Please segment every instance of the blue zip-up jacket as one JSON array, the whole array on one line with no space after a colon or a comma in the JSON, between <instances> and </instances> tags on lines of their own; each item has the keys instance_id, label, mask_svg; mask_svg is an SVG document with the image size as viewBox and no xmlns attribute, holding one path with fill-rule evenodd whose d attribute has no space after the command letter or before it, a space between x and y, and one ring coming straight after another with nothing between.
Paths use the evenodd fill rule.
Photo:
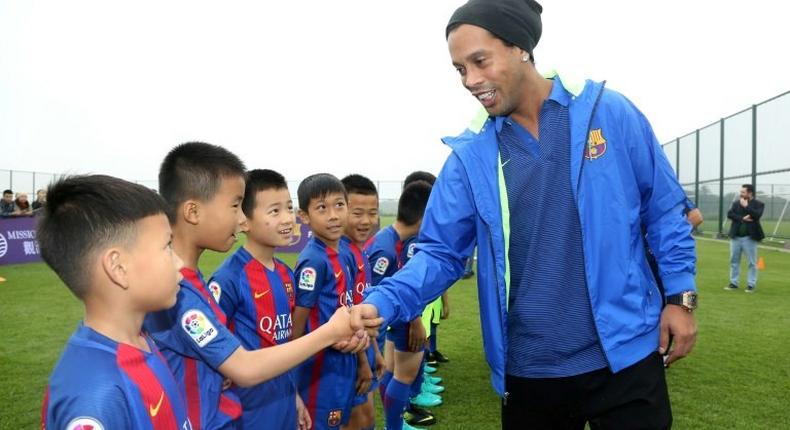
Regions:
<instances>
[{"instance_id":1,"label":"blue zip-up jacket","mask_svg":"<svg viewBox=\"0 0 790 430\"><path fill-rule=\"evenodd\" d=\"M596 329L611 370L617 372L637 362L658 348L661 298L645 257L642 226L646 229L648 242L657 257L660 275L668 295L695 289L695 244L683 212L686 196L644 116L627 98L597 82L587 80L584 84L564 86L573 94L569 107L571 127L571 182L581 221L586 281ZM495 121L488 117L479 127L471 127L459 136L443 139L452 150L432 190L419 237L418 252L404 268L372 290L365 301L376 306L381 316L388 322L412 320L425 305L438 297L463 275L464 259L478 246L478 290L484 349L495 391L502 397L504 391L507 327L507 307L510 281L508 264L509 216L504 178L499 159Z\"/></svg>"}]
</instances>

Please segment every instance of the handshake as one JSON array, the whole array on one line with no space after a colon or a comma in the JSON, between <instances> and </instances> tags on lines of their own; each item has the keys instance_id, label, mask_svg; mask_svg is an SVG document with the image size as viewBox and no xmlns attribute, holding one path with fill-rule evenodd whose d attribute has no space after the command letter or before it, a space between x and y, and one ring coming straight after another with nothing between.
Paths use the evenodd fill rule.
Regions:
<instances>
[{"instance_id":1,"label":"handshake","mask_svg":"<svg viewBox=\"0 0 790 430\"><path fill-rule=\"evenodd\" d=\"M334 342L331 346L337 350L346 353L355 353L367 348L370 342L371 336L375 339L378 335L379 329L383 322L383 318L378 317L378 311L375 306L368 304L359 304L348 308L344 306L337 309L326 325L330 328L333 335Z\"/></svg>"}]
</instances>

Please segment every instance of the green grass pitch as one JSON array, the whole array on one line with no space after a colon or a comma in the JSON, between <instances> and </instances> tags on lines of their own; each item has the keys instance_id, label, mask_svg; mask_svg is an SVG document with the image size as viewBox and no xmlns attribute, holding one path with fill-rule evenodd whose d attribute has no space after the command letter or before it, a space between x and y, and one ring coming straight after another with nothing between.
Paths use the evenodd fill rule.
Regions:
<instances>
[{"instance_id":1,"label":"green grass pitch","mask_svg":"<svg viewBox=\"0 0 790 430\"><path fill-rule=\"evenodd\" d=\"M700 292L700 308L696 314L699 327L698 343L693 354L668 370L668 378L676 429L773 429L790 428L790 254L761 250L767 268L760 272L757 294L722 291L728 279L728 247L726 243L698 241L698 285ZM0 315L3 337L0 347L0 429L38 428L42 397L48 376L65 342L81 317L81 305L43 263L0 267L0 275L8 280L0 285ZM434 409L439 422L433 429L499 429L499 401L488 382L489 374L483 357L477 302L477 286L474 280L460 282L450 290L451 317L440 325L439 347L452 361L440 367L439 375L446 380L445 404ZM207 277L224 257L215 253L206 253L200 264ZM289 264L295 263L296 255L282 255Z\"/></svg>"}]
</instances>

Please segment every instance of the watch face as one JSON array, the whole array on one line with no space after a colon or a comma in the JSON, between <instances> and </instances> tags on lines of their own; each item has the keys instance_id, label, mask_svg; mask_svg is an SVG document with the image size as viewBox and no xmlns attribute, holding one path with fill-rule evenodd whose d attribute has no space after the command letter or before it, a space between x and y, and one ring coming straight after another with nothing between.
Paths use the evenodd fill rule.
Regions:
<instances>
[{"instance_id":1,"label":"watch face","mask_svg":"<svg viewBox=\"0 0 790 430\"><path fill-rule=\"evenodd\" d=\"M696 309L697 305L697 294L693 292L688 292L683 294L683 306L684 306L690 309Z\"/></svg>"}]
</instances>

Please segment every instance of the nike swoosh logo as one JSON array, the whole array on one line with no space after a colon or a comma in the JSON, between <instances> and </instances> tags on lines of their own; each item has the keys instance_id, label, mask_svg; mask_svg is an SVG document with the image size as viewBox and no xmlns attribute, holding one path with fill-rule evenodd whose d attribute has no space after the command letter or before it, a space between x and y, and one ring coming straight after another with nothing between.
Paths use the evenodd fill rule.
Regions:
<instances>
[{"instance_id":1,"label":"nike swoosh logo","mask_svg":"<svg viewBox=\"0 0 790 430\"><path fill-rule=\"evenodd\" d=\"M150 415L152 418L157 416L163 401L163 397L164 393L163 391L160 395L160 398L155 408L153 405L149 405L149 411Z\"/></svg>"},{"instance_id":2,"label":"nike swoosh logo","mask_svg":"<svg viewBox=\"0 0 790 430\"><path fill-rule=\"evenodd\" d=\"M334 273L335 278L338 278L342 275L342 271L341 271Z\"/></svg>"},{"instance_id":3,"label":"nike swoosh logo","mask_svg":"<svg viewBox=\"0 0 790 430\"><path fill-rule=\"evenodd\" d=\"M510 161L510 159L509 159L505 161L500 165L503 167L509 163Z\"/></svg>"},{"instance_id":4,"label":"nike swoosh logo","mask_svg":"<svg viewBox=\"0 0 790 430\"><path fill-rule=\"evenodd\" d=\"M359 272L360 271L364 270L364 265L359 265L358 268Z\"/></svg>"},{"instance_id":5,"label":"nike swoosh logo","mask_svg":"<svg viewBox=\"0 0 790 430\"><path fill-rule=\"evenodd\" d=\"M257 299L258 299L266 295L270 290L267 290L263 292L255 292L254 294L254 298Z\"/></svg>"}]
</instances>

